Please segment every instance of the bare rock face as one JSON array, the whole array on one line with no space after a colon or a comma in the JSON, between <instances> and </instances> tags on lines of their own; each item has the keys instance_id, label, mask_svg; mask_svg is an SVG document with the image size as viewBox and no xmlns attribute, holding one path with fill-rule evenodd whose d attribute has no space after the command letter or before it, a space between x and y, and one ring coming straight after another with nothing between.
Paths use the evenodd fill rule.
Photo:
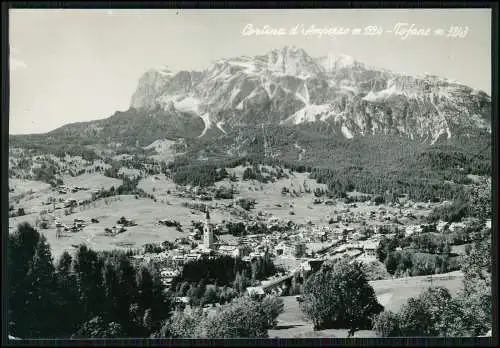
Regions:
<instances>
[{"instance_id":1,"label":"bare rock face","mask_svg":"<svg viewBox=\"0 0 500 348\"><path fill-rule=\"evenodd\" d=\"M157 98L161 96L165 88L168 84L173 74L167 69L163 69L159 70L151 70L147 72L140 78L136 92L132 95L131 106L136 109L147 108L147 109L156 107L157 102Z\"/></svg>"},{"instance_id":2,"label":"bare rock face","mask_svg":"<svg viewBox=\"0 0 500 348\"><path fill-rule=\"evenodd\" d=\"M284 47L256 57L241 57L219 60L202 72L183 71L175 73L163 68L148 71L141 77L136 91L132 97L131 107L140 110L152 110L160 108L173 115L175 110L201 118L205 124L205 128L199 135L212 134L208 129L224 131L236 126L275 124L291 125L312 122L325 122L338 130L339 136L350 137L380 134L402 136L421 141L435 142L442 137L449 138L457 134L463 135L474 129L490 129L491 99L486 93L434 76L415 77L403 75L370 67L348 56L331 54L325 57L312 58L304 50L294 47Z\"/></svg>"}]
</instances>

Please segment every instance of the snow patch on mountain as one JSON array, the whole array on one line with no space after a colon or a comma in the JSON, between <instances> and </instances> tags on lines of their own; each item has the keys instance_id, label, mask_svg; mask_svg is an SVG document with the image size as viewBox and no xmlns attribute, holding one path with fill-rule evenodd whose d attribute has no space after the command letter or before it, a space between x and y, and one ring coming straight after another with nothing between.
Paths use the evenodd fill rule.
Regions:
<instances>
[{"instance_id":1,"label":"snow patch on mountain","mask_svg":"<svg viewBox=\"0 0 500 348\"><path fill-rule=\"evenodd\" d=\"M233 101L237 96L240 92L241 90L239 88L235 88L231 93L230 100Z\"/></svg>"},{"instance_id":2,"label":"snow patch on mountain","mask_svg":"<svg viewBox=\"0 0 500 348\"><path fill-rule=\"evenodd\" d=\"M431 144L432 145L433 145L441 135L446 133L447 132L443 129L441 129L432 137Z\"/></svg>"},{"instance_id":3,"label":"snow patch on mountain","mask_svg":"<svg viewBox=\"0 0 500 348\"><path fill-rule=\"evenodd\" d=\"M205 126L202 132L199 136L200 138L204 136L209 128L211 127L211 123L209 115L209 113L204 113L206 114L200 115L200 116L204 122Z\"/></svg>"},{"instance_id":4,"label":"snow patch on mountain","mask_svg":"<svg viewBox=\"0 0 500 348\"><path fill-rule=\"evenodd\" d=\"M222 121L218 121L216 125L218 129L220 129L224 134L228 134L227 133L222 127L223 124L224 126L224 122Z\"/></svg>"},{"instance_id":5,"label":"snow patch on mountain","mask_svg":"<svg viewBox=\"0 0 500 348\"><path fill-rule=\"evenodd\" d=\"M197 114L198 114L198 109L200 102L201 101L196 98L194 98L190 96L184 98L179 101L174 101L174 105L177 110L185 112L193 112Z\"/></svg>"},{"instance_id":6,"label":"snow patch on mountain","mask_svg":"<svg viewBox=\"0 0 500 348\"><path fill-rule=\"evenodd\" d=\"M261 83L266 91L267 95L268 93L269 98L272 98L274 95L275 90L276 92L276 87L273 92L272 90L271 92L271 84L269 80L267 79L264 80L264 77L261 76L260 79Z\"/></svg>"},{"instance_id":7,"label":"snow patch on mountain","mask_svg":"<svg viewBox=\"0 0 500 348\"><path fill-rule=\"evenodd\" d=\"M304 97L306 101L306 105L310 105L310 96L308 88L306 84L303 85L304 93Z\"/></svg>"},{"instance_id":8,"label":"snow patch on mountain","mask_svg":"<svg viewBox=\"0 0 500 348\"><path fill-rule=\"evenodd\" d=\"M341 130L342 134L347 138L349 139L353 138L353 135L349 129L344 125L342 125Z\"/></svg>"},{"instance_id":9,"label":"snow patch on mountain","mask_svg":"<svg viewBox=\"0 0 500 348\"><path fill-rule=\"evenodd\" d=\"M280 123L285 124L298 124L306 122L313 122L317 120L324 120L329 117L328 113L332 105L328 104L317 105L311 104L301 109L289 117L285 120Z\"/></svg>"},{"instance_id":10,"label":"snow patch on mountain","mask_svg":"<svg viewBox=\"0 0 500 348\"><path fill-rule=\"evenodd\" d=\"M307 106L310 105L309 94L307 88L307 87L304 83L299 90L295 93L295 96L300 100Z\"/></svg>"},{"instance_id":11,"label":"snow patch on mountain","mask_svg":"<svg viewBox=\"0 0 500 348\"><path fill-rule=\"evenodd\" d=\"M383 100L392 95L399 95L404 94L399 90L397 89L396 85L392 85L392 86L386 89L376 92L370 91L367 95L362 98L364 100L373 102Z\"/></svg>"},{"instance_id":12,"label":"snow patch on mountain","mask_svg":"<svg viewBox=\"0 0 500 348\"><path fill-rule=\"evenodd\" d=\"M164 65L162 66L161 66L154 70L157 72L161 75L166 77L170 77L175 75L175 72L171 71L168 67L169 66Z\"/></svg>"},{"instance_id":13,"label":"snow patch on mountain","mask_svg":"<svg viewBox=\"0 0 500 348\"><path fill-rule=\"evenodd\" d=\"M235 109L240 110L244 109L243 108L243 103L247 100L251 99L259 93L262 91L257 88L256 88L247 96L242 100L240 102L235 108Z\"/></svg>"},{"instance_id":14,"label":"snow patch on mountain","mask_svg":"<svg viewBox=\"0 0 500 348\"><path fill-rule=\"evenodd\" d=\"M356 94L358 93L358 88L354 87L355 86L342 85L340 88L344 90L352 92Z\"/></svg>"},{"instance_id":15,"label":"snow patch on mountain","mask_svg":"<svg viewBox=\"0 0 500 348\"><path fill-rule=\"evenodd\" d=\"M200 104L200 100L191 96L177 95L165 95L167 96L162 96L158 98L158 100L165 110L173 106L177 110L184 112L188 112L198 114L198 108Z\"/></svg>"},{"instance_id":16,"label":"snow patch on mountain","mask_svg":"<svg viewBox=\"0 0 500 348\"><path fill-rule=\"evenodd\" d=\"M256 72L257 69L256 68L255 64L251 61L250 60L246 61L234 60L232 60L228 62L229 64L234 65L245 68L244 73L248 74L252 74Z\"/></svg>"}]
</instances>

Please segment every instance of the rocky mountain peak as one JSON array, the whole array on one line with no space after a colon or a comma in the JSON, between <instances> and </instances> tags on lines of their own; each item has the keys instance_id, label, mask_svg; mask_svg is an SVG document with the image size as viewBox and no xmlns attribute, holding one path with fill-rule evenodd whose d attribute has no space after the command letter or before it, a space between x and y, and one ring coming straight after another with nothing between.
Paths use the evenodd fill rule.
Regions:
<instances>
[{"instance_id":1,"label":"rocky mountain peak","mask_svg":"<svg viewBox=\"0 0 500 348\"><path fill-rule=\"evenodd\" d=\"M351 56L342 53L338 54L334 53L329 53L328 55L315 59L319 65L322 66L325 71L331 72L346 68L350 68L365 69L366 65L363 63L356 60Z\"/></svg>"},{"instance_id":2,"label":"rocky mountain peak","mask_svg":"<svg viewBox=\"0 0 500 348\"><path fill-rule=\"evenodd\" d=\"M267 67L269 70L287 75L298 76L305 76L310 77L323 73L322 67L316 63L312 57L310 57L306 51L300 48L293 46L284 46L283 48L270 51L267 55Z\"/></svg>"},{"instance_id":3,"label":"rocky mountain peak","mask_svg":"<svg viewBox=\"0 0 500 348\"><path fill-rule=\"evenodd\" d=\"M303 49L293 46L285 46L254 57L243 56L220 59L202 72L184 71L174 73L166 66L146 72L139 81L138 87L132 98L131 107L138 109L154 108L158 105L170 112L177 110L198 117L206 126L200 135L224 133L232 127L248 125L275 124L297 124L313 122L324 122L337 130L337 135L349 138L365 135L389 134L432 142L441 137L450 137L457 133L464 133L473 128L489 128L491 100L485 93L433 75L410 76L370 67L346 54L331 53L323 57L313 58Z\"/></svg>"}]
</instances>

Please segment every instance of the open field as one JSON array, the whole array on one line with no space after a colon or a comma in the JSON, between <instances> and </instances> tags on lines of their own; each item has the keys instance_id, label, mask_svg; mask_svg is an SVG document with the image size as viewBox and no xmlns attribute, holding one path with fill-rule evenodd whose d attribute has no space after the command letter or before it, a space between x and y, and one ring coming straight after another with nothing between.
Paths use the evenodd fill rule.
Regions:
<instances>
[{"instance_id":1,"label":"open field","mask_svg":"<svg viewBox=\"0 0 500 348\"><path fill-rule=\"evenodd\" d=\"M9 187L13 185L26 194L31 189L33 193L23 195L14 201L13 196L9 196L10 200L9 204L15 204L15 209L20 207L24 208L27 214L38 213L45 210L52 209L52 206L46 206L41 203L46 202L53 197L57 202L59 199L68 200L73 199L77 201L91 199L92 194L92 190L102 189L109 190L113 185L116 189L124 182L120 179L111 178L98 174L84 174L76 177L66 176L63 180L65 185L71 187L85 187L89 189L80 191L73 193L61 194L51 189L50 185L36 181L30 181L15 179L9 179ZM19 201L18 205L15 201ZM62 214L63 212L58 213Z\"/></svg>"},{"instance_id":2,"label":"open field","mask_svg":"<svg viewBox=\"0 0 500 348\"><path fill-rule=\"evenodd\" d=\"M9 190L13 190L12 195L17 195L25 193L31 191L35 192L50 189L50 185L46 183L39 181L28 180L12 178L9 181Z\"/></svg>"},{"instance_id":3,"label":"open field","mask_svg":"<svg viewBox=\"0 0 500 348\"><path fill-rule=\"evenodd\" d=\"M314 193L302 193L299 198L288 195L282 195L281 191L284 186L299 193L304 184L313 191L317 188L326 189L326 185L318 183L314 180L308 178L309 173L293 173L288 179L282 178L273 183L261 183L255 180L243 181L241 177L244 169L240 166L233 169L228 167L227 172L236 174L240 181L234 183L227 179L217 182L215 186L234 187L238 193L235 198L255 199L256 203L253 213L261 211L283 219L289 220L298 224L304 224L309 220L316 225L328 225L328 221L335 211L347 209L355 214L364 214L384 208L389 214L399 212L399 208L395 208L385 205L371 206L366 203L356 203L356 207L351 207L339 201L332 205L318 204L313 204ZM154 194L159 200L165 199L172 203L182 200L168 194L167 191L174 192L177 185L163 175L154 175L141 180L138 187L149 193ZM416 216L424 216L430 213L431 209L411 209ZM206 203L211 204L224 204L233 203L231 199L221 199ZM377 225L385 223L378 221L370 221L370 224ZM289 214L292 210L294 215Z\"/></svg>"},{"instance_id":4,"label":"open field","mask_svg":"<svg viewBox=\"0 0 500 348\"><path fill-rule=\"evenodd\" d=\"M54 256L60 255L65 250L71 250L73 244L84 243L96 250L102 250L138 248L147 243L162 242L168 240L172 241L180 237L187 236L187 232L183 233L176 231L175 228L163 226L156 223L159 219L172 218L181 221L182 226L186 228L189 221L178 217L190 217L189 209L181 207L169 207L164 204L156 203L149 199L136 199L130 195L122 195L117 201L111 198L107 199L108 204L103 200L96 201L95 207L91 206L83 210L67 216L60 216L60 222L70 226L75 218L87 219L97 218L99 223L90 224L78 232L64 232L63 237L59 239L56 238L56 231L55 227L40 231L45 234L51 246ZM115 225L122 215L138 224L137 226L127 227L127 231L114 236L105 235L104 228L110 228ZM16 226L18 222L26 221L34 223L35 215L14 218L10 219L11 226Z\"/></svg>"},{"instance_id":5,"label":"open field","mask_svg":"<svg viewBox=\"0 0 500 348\"><path fill-rule=\"evenodd\" d=\"M275 183L262 184L255 181L241 181L233 183L226 179L217 183L216 186L225 186L229 187L234 183L238 194L234 197L237 199L241 198L256 199L255 209L250 213L257 213L261 211L272 214L274 216L290 220L296 223L305 223L307 218L318 224L328 224L325 217L332 208L322 205L317 205L312 209L307 208L307 205L312 205L313 194L304 194L303 197L295 198L283 197L281 194L281 188L292 183L297 186L302 185L305 179L311 187L315 181L308 179L306 174L302 174L292 179L281 179ZM161 175L146 178L140 181L138 187L149 193L154 194L158 200L165 199L169 201L173 206L190 200L167 194L167 191L174 192L176 187L175 183ZM217 209L210 213L215 222L229 219L230 215L227 210ZM221 205L233 203L233 199L220 199L205 203L209 205ZM296 207L294 209L295 215L289 215L290 210L289 203ZM283 207L275 207L279 203ZM155 177L159 178L157 181ZM262 185L263 190L260 189Z\"/></svg>"},{"instance_id":6,"label":"open field","mask_svg":"<svg viewBox=\"0 0 500 348\"><path fill-rule=\"evenodd\" d=\"M203 213L181 206L187 202L195 202L191 199L179 197L167 193L168 190L175 192L175 184L161 175L157 175L158 180L153 176L141 180L138 186L158 198L156 203L150 199L136 199L132 196L118 196L118 201L113 198L101 199L92 203L87 207L77 207L74 214L64 216L63 210L56 210L55 216L59 216L61 222L70 226L75 218L81 218L86 219L95 218L99 219L99 223L89 225L79 232L66 232L62 238L56 239L56 231L54 226L46 230L40 230L46 235L53 250L55 256L59 255L65 250L71 250L74 244L84 243L97 250L109 250L115 248L121 248L125 249L141 247L144 243L153 243L171 240L187 235L187 228L193 221L199 221L205 219ZM48 188L34 193L30 200L22 200L20 206L26 207L28 215L9 219L9 224L12 230L21 222L25 221L34 224L39 212L49 207L41 204L50 197L69 199L85 199L90 198L91 190L103 187L108 189L112 186L118 187L122 181L95 174L85 174L77 177L65 178L64 183L69 186L81 186L88 187L90 191L83 191L62 195L52 191ZM266 190L274 188L275 197L270 197L263 191L246 191L240 196L256 198L259 206L264 204L260 201L267 200L270 204L282 198L280 192L283 182L272 184L267 184ZM127 228L127 231L114 237L104 235L104 228L111 228L122 215L133 220L139 225ZM231 218L229 211L224 209L213 209L211 213L211 221L216 224ZM179 233L176 229L155 224L159 219L171 219L179 221L183 227L185 233ZM232 200L215 200L207 204L220 206L232 202ZM288 216L288 208L281 208L284 216ZM304 217L300 217L295 216L297 222L303 223ZM295 181L303 182L306 174ZM244 187L252 187L251 183L243 183ZM297 198L303 200L307 198ZM262 207L264 211L268 209Z\"/></svg>"},{"instance_id":7,"label":"open field","mask_svg":"<svg viewBox=\"0 0 500 348\"><path fill-rule=\"evenodd\" d=\"M304 317L294 296L281 297L284 302L284 311L278 318L278 323L277 328L269 331L269 337L290 338L305 337L347 337L348 330L328 330L314 331L311 323ZM387 280L369 281L374 289L379 303L383 305L386 310L397 312L404 303L411 297L416 297L432 284L427 276L413 277ZM457 271L449 273L433 276L432 286L443 286L449 290L452 295L456 295L458 290L462 288L463 272ZM363 330L355 333L355 337L375 337L375 332L368 330Z\"/></svg>"},{"instance_id":8,"label":"open field","mask_svg":"<svg viewBox=\"0 0 500 348\"><path fill-rule=\"evenodd\" d=\"M429 286L442 286L448 289L452 295L456 295L463 285L463 274L460 270L448 273L430 276L421 276L383 280L371 281L369 282L374 289L380 303L388 310L397 312L400 308L402 304L406 302L408 298L417 296Z\"/></svg>"},{"instance_id":9,"label":"open field","mask_svg":"<svg viewBox=\"0 0 500 348\"><path fill-rule=\"evenodd\" d=\"M73 177L69 176L64 177L63 181L65 185L70 186L86 187L90 190L102 189L109 190L113 185L116 189L121 185L123 181L119 179L107 177L101 174L84 174L77 176Z\"/></svg>"},{"instance_id":10,"label":"open field","mask_svg":"<svg viewBox=\"0 0 500 348\"><path fill-rule=\"evenodd\" d=\"M316 188L326 190L326 185L322 184L318 184L314 179L308 179L309 173L292 173L288 179L282 178L273 183L264 184L254 180L237 182L235 186L239 192L238 197L251 198L256 200L255 211L261 210L281 218L290 220L296 223L306 223L309 219L313 224L320 225L327 225L329 218L333 215L335 210L340 210L347 209L355 214L364 214L384 208L389 213L394 213L399 212L399 208L395 208L385 205L375 206L371 206L366 203L356 203L356 207L352 207L338 202L332 205L318 204L312 204L315 197L313 193ZM416 216L424 216L429 214L432 209L411 209ZM293 197L281 193L282 187L287 187L290 191L295 190L301 197ZM241 179L242 168L236 167L232 171ZM300 194L300 190L304 185L305 182L307 188L311 189L311 193L304 193ZM230 187L231 182L226 179L215 185L224 185ZM383 223L377 221L370 222L375 225ZM329 200L325 196L321 200ZM290 215L290 211L294 211L294 215ZM281 208L276 205L281 203ZM231 169L227 170L231 173Z\"/></svg>"},{"instance_id":11,"label":"open field","mask_svg":"<svg viewBox=\"0 0 500 348\"><path fill-rule=\"evenodd\" d=\"M268 331L270 338L278 337L279 338L308 338L321 337L344 338L348 336L348 330L332 329L318 331L314 331L311 323L304 317L294 296L285 296L280 298L282 298L284 302L284 311L278 318L278 324L276 328ZM363 330L355 333L355 337L375 337L375 332L368 330Z\"/></svg>"},{"instance_id":12,"label":"open field","mask_svg":"<svg viewBox=\"0 0 500 348\"><path fill-rule=\"evenodd\" d=\"M462 244L464 245L452 245L451 248L451 252L455 254L461 255L465 255L466 253L466 244Z\"/></svg>"}]
</instances>

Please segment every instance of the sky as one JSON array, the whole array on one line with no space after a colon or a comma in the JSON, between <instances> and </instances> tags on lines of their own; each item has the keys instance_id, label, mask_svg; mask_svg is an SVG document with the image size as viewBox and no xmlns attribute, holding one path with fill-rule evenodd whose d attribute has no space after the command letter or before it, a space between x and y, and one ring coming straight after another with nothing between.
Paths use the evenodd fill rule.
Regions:
<instances>
[{"instance_id":1,"label":"sky","mask_svg":"<svg viewBox=\"0 0 500 348\"><path fill-rule=\"evenodd\" d=\"M330 54L346 54L372 66L413 75L435 74L491 93L491 9L366 9L234 10L116 10L16 9L9 12L10 82L9 134L43 133L68 123L87 121L109 117L116 111L126 111L141 75L149 69L166 65L172 70L206 70L216 59L264 54L273 49L289 45L305 49L313 58ZM289 35L288 30L297 26L307 28L313 26L319 29L376 27L383 30L381 35L308 35L299 31L298 35ZM399 28L432 29L444 29L446 33L450 27L468 28L465 37L430 36L398 36L394 26L403 23ZM288 35L257 35L248 31L250 25L255 29L273 28L286 30Z\"/></svg>"}]
</instances>

